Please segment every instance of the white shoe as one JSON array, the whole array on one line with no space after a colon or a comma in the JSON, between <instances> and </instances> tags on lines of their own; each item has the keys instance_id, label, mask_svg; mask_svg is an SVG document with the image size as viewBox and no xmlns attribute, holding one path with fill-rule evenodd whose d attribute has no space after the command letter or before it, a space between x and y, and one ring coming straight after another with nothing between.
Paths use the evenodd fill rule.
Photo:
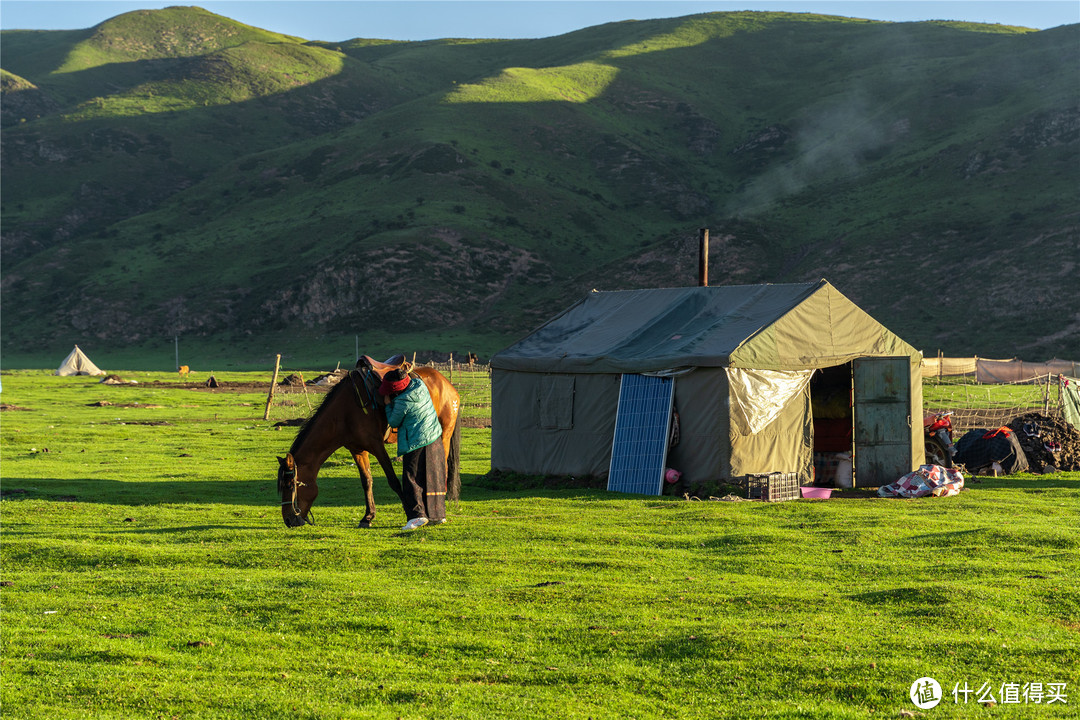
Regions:
<instances>
[{"instance_id":1,"label":"white shoe","mask_svg":"<svg viewBox=\"0 0 1080 720\"><path fill-rule=\"evenodd\" d=\"M424 517L417 517L407 522L402 528L402 530L411 531L420 528L428 523L428 519Z\"/></svg>"}]
</instances>

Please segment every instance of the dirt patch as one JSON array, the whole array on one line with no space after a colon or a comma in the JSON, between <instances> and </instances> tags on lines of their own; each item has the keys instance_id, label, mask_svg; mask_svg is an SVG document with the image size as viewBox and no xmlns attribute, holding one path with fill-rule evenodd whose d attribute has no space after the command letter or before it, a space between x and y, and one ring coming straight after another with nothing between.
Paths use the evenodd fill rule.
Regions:
<instances>
[{"instance_id":1,"label":"dirt patch","mask_svg":"<svg viewBox=\"0 0 1080 720\"><path fill-rule=\"evenodd\" d=\"M15 405L4 404L0 404L0 411L28 411L32 409L23 407Z\"/></svg>"},{"instance_id":2,"label":"dirt patch","mask_svg":"<svg viewBox=\"0 0 1080 720\"><path fill-rule=\"evenodd\" d=\"M209 388L205 382L194 383L153 381L152 385L156 388L175 389L184 389L203 392L259 393L265 395L269 388L269 382L238 382L216 381L216 386ZM315 385L302 385L296 386L279 384L275 388L274 395L306 393L315 394L325 394L331 386Z\"/></svg>"},{"instance_id":3,"label":"dirt patch","mask_svg":"<svg viewBox=\"0 0 1080 720\"><path fill-rule=\"evenodd\" d=\"M1053 472L1051 468L1064 471L1080 470L1080 432L1062 419L1057 417L1051 417L1038 412L1029 412L1012 419L1008 425L1015 433L1028 460L1031 470L1038 473Z\"/></svg>"}]
</instances>

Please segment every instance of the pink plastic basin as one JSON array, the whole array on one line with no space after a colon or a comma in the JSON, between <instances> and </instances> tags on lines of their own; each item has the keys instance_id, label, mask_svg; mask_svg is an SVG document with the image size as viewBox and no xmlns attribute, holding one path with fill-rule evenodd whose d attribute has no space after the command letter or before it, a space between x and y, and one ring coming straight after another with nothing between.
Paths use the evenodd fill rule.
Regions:
<instances>
[{"instance_id":1,"label":"pink plastic basin","mask_svg":"<svg viewBox=\"0 0 1080 720\"><path fill-rule=\"evenodd\" d=\"M809 487L804 486L800 488L802 498L815 499L826 499L830 498L833 488Z\"/></svg>"}]
</instances>

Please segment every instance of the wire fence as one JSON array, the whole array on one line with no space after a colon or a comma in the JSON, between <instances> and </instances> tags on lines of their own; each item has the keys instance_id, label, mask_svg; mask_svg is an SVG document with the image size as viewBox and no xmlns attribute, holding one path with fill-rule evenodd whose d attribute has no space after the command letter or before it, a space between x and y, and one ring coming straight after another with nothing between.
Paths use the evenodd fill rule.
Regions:
<instances>
[{"instance_id":1,"label":"wire fence","mask_svg":"<svg viewBox=\"0 0 1080 720\"><path fill-rule=\"evenodd\" d=\"M933 378L923 382L924 414L953 411L952 423L958 433L977 428L996 428L1007 424L1017 417L1031 413L1038 413L1050 417L1060 417L1062 413L1063 399L1061 387L1056 377L1045 376L1040 380L1028 380L989 385L977 383L959 378Z\"/></svg>"},{"instance_id":2,"label":"wire fence","mask_svg":"<svg viewBox=\"0 0 1080 720\"><path fill-rule=\"evenodd\" d=\"M323 394L347 376L347 369L338 369L329 373L280 367L273 383L267 383L267 404L264 415L267 420L289 424L297 424L311 416L321 403ZM417 367L432 367L448 378L458 391L460 398L461 416L468 420L491 422L491 370L488 364L447 362L441 363L418 363Z\"/></svg>"}]
</instances>

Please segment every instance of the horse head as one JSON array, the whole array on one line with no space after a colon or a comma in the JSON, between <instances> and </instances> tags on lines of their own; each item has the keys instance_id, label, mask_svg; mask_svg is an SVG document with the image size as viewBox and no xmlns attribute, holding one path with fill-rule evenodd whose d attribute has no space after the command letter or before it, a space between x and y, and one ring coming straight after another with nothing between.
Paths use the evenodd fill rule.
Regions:
<instances>
[{"instance_id":1,"label":"horse head","mask_svg":"<svg viewBox=\"0 0 1080 720\"><path fill-rule=\"evenodd\" d=\"M284 458L278 457L279 462L278 479L278 490L281 497L281 510L284 523L289 527L298 527L308 523L313 524L313 518L309 516L312 505L318 494L318 487L314 478L301 479L299 469L290 451Z\"/></svg>"}]
</instances>

